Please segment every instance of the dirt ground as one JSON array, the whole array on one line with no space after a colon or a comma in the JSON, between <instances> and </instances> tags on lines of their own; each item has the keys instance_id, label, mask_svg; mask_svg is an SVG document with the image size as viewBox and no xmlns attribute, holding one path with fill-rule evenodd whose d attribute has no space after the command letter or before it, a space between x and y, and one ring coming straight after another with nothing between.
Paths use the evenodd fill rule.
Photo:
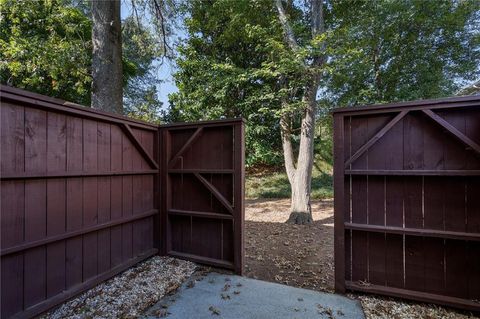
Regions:
<instances>
[{"instance_id":1,"label":"dirt ground","mask_svg":"<svg viewBox=\"0 0 480 319\"><path fill-rule=\"evenodd\" d=\"M289 216L289 199L283 199L267 200L263 199L246 200L246 231L245 254L246 258L245 273L247 277L285 284L320 291L333 292L334 276L333 237L333 200L312 201L313 223L310 225L291 225L285 223ZM440 318L480 318L468 313L459 312L455 310L428 304L411 302L390 298L385 298L361 294L350 294L349 296L360 300L368 318L423 318L427 319Z\"/></svg>"}]
</instances>

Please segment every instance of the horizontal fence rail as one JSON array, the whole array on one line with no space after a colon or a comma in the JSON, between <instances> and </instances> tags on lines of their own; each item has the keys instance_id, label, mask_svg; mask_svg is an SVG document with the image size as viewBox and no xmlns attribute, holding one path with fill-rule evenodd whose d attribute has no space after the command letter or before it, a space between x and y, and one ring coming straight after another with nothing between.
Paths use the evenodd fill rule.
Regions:
<instances>
[{"instance_id":1,"label":"horizontal fence rail","mask_svg":"<svg viewBox=\"0 0 480 319\"><path fill-rule=\"evenodd\" d=\"M386 105L338 109L334 111L334 160L335 220L335 291L343 293L346 289L406 298L421 301L438 303L480 312L480 96L458 98L410 102Z\"/></svg>"}]
</instances>

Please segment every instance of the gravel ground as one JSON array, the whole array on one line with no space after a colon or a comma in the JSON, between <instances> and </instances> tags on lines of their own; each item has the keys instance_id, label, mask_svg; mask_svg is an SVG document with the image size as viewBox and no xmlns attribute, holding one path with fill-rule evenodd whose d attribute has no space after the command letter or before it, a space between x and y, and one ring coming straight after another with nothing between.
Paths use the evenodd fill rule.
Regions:
<instances>
[{"instance_id":1,"label":"gravel ground","mask_svg":"<svg viewBox=\"0 0 480 319\"><path fill-rule=\"evenodd\" d=\"M347 296L351 298L360 300L367 319L409 319L414 318L431 319L435 319L439 318L444 319L456 319L479 318L470 313L457 311L452 309L431 304L419 303L401 300L387 297L383 298L378 296L358 294L348 294Z\"/></svg>"},{"instance_id":2,"label":"gravel ground","mask_svg":"<svg viewBox=\"0 0 480 319\"><path fill-rule=\"evenodd\" d=\"M262 280L266 280L319 291L333 292L334 275L333 256L333 200L312 201L313 225L291 225L285 223L289 216L289 199L259 199L246 201L246 241L245 245L246 267L245 272L246 276ZM413 318L432 319L436 318L453 319L479 318L470 313L458 311L450 308L392 298L356 293L350 293L348 297L360 300L367 319L408 319Z\"/></svg>"},{"instance_id":3,"label":"gravel ground","mask_svg":"<svg viewBox=\"0 0 480 319\"><path fill-rule=\"evenodd\" d=\"M196 267L194 263L169 257L161 257L155 256L131 268L109 280L87 291L81 295L63 304L49 313L45 314L42 318L50 318L54 319L73 318L136 318L147 308L169 293L174 291L195 271Z\"/></svg>"}]
</instances>

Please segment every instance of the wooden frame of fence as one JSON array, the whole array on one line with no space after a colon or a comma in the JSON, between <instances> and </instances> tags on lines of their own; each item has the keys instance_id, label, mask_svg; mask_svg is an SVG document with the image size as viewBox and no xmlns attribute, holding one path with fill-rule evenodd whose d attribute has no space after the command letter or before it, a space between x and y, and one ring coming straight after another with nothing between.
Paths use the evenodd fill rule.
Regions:
<instances>
[{"instance_id":1,"label":"wooden frame of fence","mask_svg":"<svg viewBox=\"0 0 480 319\"><path fill-rule=\"evenodd\" d=\"M201 127L222 126L235 130L235 140L229 140L235 162L230 174L235 177L235 184L231 191L235 198L235 222L232 269L241 274L243 266L243 243L244 123L240 120L227 120L159 126L104 112L0 84L1 112L1 252L1 316L7 318L28 318L39 314L127 269L137 263L156 254L166 255L170 252L166 250L168 240L163 209L169 186L165 181L165 161L163 132L170 129L187 129L193 126ZM206 258L184 255L179 257L225 267ZM193 172L201 178L204 171ZM191 174L189 170L175 173Z\"/></svg>"},{"instance_id":2,"label":"wooden frame of fence","mask_svg":"<svg viewBox=\"0 0 480 319\"><path fill-rule=\"evenodd\" d=\"M164 155L161 167L162 192L161 217L162 230L165 240L162 249L165 254L215 266L233 270L238 274L243 274L244 256L244 242L242 234L244 230L244 182L245 177L244 162L245 145L244 136L244 119L240 119L206 121L200 122L162 125L160 129L161 143L161 149ZM203 238L211 243L207 246L201 247L197 252L190 246L193 234L187 230L195 229L193 219L201 220L210 230L203 233ZM210 201L217 201L224 212L207 207L199 208L201 204L197 197L193 196L198 187L209 191ZM173 220L178 217L185 217L187 225L182 225L187 231L181 234L179 242L187 238L185 245L174 245L175 230L173 230ZM189 198L189 209L176 207L172 196L179 192L185 192ZM171 180L177 177L183 180L192 177L198 183L197 187L190 185L183 187L174 187ZM187 138L181 139L180 146L172 153L172 145L177 135L184 135L188 130L193 133ZM229 185L214 185L211 180L213 176L223 176L232 183ZM231 243L225 240L227 233L224 223L233 223L233 235ZM230 149L224 150L225 140L234 142ZM232 254L228 257L224 257L224 249ZM231 197L224 195L231 187ZM208 135L211 130L217 131L216 135ZM184 156L187 149L191 150L188 156ZM209 159L205 160L206 154L210 154ZM213 148L220 148L216 153ZM216 255L214 251L221 251ZM220 237L216 237L220 232Z\"/></svg>"},{"instance_id":3,"label":"wooden frame of fence","mask_svg":"<svg viewBox=\"0 0 480 319\"><path fill-rule=\"evenodd\" d=\"M361 107L342 108L334 110L334 130L335 290L340 293L350 290L368 292L452 306L480 312L480 96L463 97Z\"/></svg>"}]
</instances>

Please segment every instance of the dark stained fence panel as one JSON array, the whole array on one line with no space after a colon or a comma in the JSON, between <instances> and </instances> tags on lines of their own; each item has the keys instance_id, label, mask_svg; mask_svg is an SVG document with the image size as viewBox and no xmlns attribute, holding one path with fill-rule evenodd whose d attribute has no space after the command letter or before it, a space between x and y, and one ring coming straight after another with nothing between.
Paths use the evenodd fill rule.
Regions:
<instances>
[{"instance_id":1,"label":"dark stained fence panel","mask_svg":"<svg viewBox=\"0 0 480 319\"><path fill-rule=\"evenodd\" d=\"M160 129L162 138L162 150L165 155L162 166L164 184L162 213L166 240L164 248L168 254L215 266L232 269L241 274L243 267L243 231L244 209L243 205L244 191L244 159L243 122L239 120L227 120L184 125L165 126Z\"/></svg>"},{"instance_id":2,"label":"dark stained fence panel","mask_svg":"<svg viewBox=\"0 0 480 319\"><path fill-rule=\"evenodd\" d=\"M75 106L65 106L66 102L15 89L1 86L1 219L1 317L31 317L71 297L81 291L89 288L157 252L153 238L154 227L153 223L157 210L154 204L154 178L159 172L135 143L140 144L150 156L154 156L154 143L159 127ZM133 131L136 142L129 134L128 129Z\"/></svg>"},{"instance_id":3,"label":"dark stained fence panel","mask_svg":"<svg viewBox=\"0 0 480 319\"><path fill-rule=\"evenodd\" d=\"M335 261L336 290L343 293L347 289L376 293L444 304L480 312L480 255L478 249L480 242L480 96L440 100L421 101L387 105L338 109L334 111L334 128L335 232Z\"/></svg>"}]
</instances>

